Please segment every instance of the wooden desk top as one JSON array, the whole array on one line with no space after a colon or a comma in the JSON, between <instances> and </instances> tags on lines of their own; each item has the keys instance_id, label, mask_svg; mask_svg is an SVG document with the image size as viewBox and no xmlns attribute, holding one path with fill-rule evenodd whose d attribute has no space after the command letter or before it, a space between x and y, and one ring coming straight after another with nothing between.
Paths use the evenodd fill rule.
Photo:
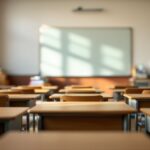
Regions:
<instances>
[{"instance_id":1,"label":"wooden desk top","mask_svg":"<svg viewBox=\"0 0 150 150\"><path fill-rule=\"evenodd\" d=\"M147 115L150 116L150 108L143 108L139 109L142 110L140 111Z\"/></svg>"},{"instance_id":2,"label":"wooden desk top","mask_svg":"<svg viewBox=\"0 0 150 150\"><path fill-rule=\"evenodd\" d=\"M102 93L104 92L98 89L90 88L81 88L79 89L62 89L58 91L61 93Z\"/></svg>"},{"instance_id":3,"label":"wooden desk top","mask_svg":"<svg viewBox=\"0 0 150 150\"><path fill-rule=\"evenodd\" d=\"M29 107L0 107L0 119L3 120L14 119L18 116L23 114L27 112L28 108Z\"/></svg>"},{"instance_id":4,"label":"wooden desk top","mask_svg":"<svg viewBox=\"0 0 150 150\"><path fill-rule=\"evenodd\" d=\"M47 94L51 91L48 89L35 89L34 92L36 94Z\"/></svg>"},{"instance_id":5,"label":"wooden desk top","mask_svg":"<svg viewBox=\"0 0 150 150\"><path fill-rule=\"evenodd\" d=\"M84 131L82 132L60 132L52 131L50 132L41 132L36 134L34 133L8 133L3 136L0 141L0 146L2 150L12 150L12 148L15 150L50 150L48 149L57 150L92 150L90 149L98 150L102 149L103 150L149 150L150 146L150 139L147 135L140 133L130 133L116 132L118 133L112 132L97 132L99 131L93 132Z\"/></svg>"},{"instance_id":6,"label":"wooden desk top","mask_svg":"<svg viewBox=\"0 0 150 150\"><path fill-rule=\"evenodd\" d=\"M10 101L15 100L19 100L17 101L22 100L36 100L41 97L40 96L39 94L8 94L8 97Z\"/></svg>"},{"instance_id":7,"label":"wooden desk top","mask_svg":"<svg viewBox=\"0 0 150 150\"><path fill-rule=\"evenodd\" d=\"M113 89L113 92L124 93L126 89Z\"/></svg>"},{"instance_id":8,"label":"wooden desk top","mask_svg":"<svg viewBox=\"0 0 150 150\"><path fill-rule=\"evenodd\" d=\"M15 92L20 92L20 90L18 89L2 89L4 90L0 90L1 95L2 94L6 94L4 93L8 94L6 93L12 93L13 94Z\"/></svg>"},{"instance_id":9,"label":"wooden desk top","mask_svg":"<svg viewBox=\"0 0 150 150\"><path fill-rule=\"evenodd\" d=\"M42 89L55 90L59 89L58 88L58 86L42 86Z\"/></svg>"},{"instance_id":10,"label":"wooden desk top","mask_svg":"<svg viewBox=\"0 0 150 150\"><path fill-rule=\"evenodd\" d=\"M114 97L112 96L114 95L105 93L99 94L69 94L55 93L57 94L52 94L52 95L48 97L51 99L59 99L63 96L70 95L83 95L88 96L86 95L91 96L95 95L93 96L97 95L101 95L104 99L110 99Z\"/></svg>"},{"instance_id":11,"label":"wooden desk top","mask_svg":"<svg viewBox=\"0 0 150 150\"><path fill-rule=\"evenodd\" d=\"M150 100L150 94L124 94L124 98L125 97L129 99L135 99L140 101L141 100Z\"/></svg>"},{"instance_id":12,"label":"wooden desk top","mask_svg":"<svg viewBox=\"0 0 150 150\"><path fill-rule=\"evenodd\" d=\"M57 90L58 88L58 86L35 86L27 85L25 86L18 86L11 88L14 89L25 89L29 88L34 89L39 89L52 90Z\"/></svg>"},{"instance_id":13,"label":"wooden desk top","mask_svg":"<svg viewBox=\"0 0 150 150\"><path fill-rule=\"evenodd\" d=\"M54 114L65 113L67 114L72 113L82 113L89 114L87 113L94 114L127 114L137 111L123 102L44 102L40 104L35 106L32 108L30 110L31 113L39 113L37 114L44 113L52 113L50 114L56 113Z\"/></svg>"}]
</instances>

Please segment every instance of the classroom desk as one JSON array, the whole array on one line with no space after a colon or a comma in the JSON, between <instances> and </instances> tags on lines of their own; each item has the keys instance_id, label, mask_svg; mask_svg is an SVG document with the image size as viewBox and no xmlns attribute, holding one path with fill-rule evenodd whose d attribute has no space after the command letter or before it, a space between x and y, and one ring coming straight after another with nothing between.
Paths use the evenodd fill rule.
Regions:
<instances>
[{"instance_id":1,"label":"classroom desk","mask_svg":"<svg viewBox=\"0 0 150 150\"><path fill-rule=\"evenodd\" d=\"M18 107L20 108L16 107L0 107L0 134L2 134L9 130L13 129L13 130L17 129L21 129L21 128L22 118L21 120L22 115L27 113L28 108L26 107Z\"/></svg>"},{"instance_id":2,"label":"classroom desk","mask_svg":"<svg viewBox=\"0 0 150 150\"><path fill-rule=\"evenodd\" d=\"M35 89L34 92L36 94L47 94L51 91L48 89Z\"/></svg>"},{"instance_id":3,"label":"classroom desk","mask_svg":"<svg viewBox=\"0 0 150 150\"><path fill-rule=\"evenodd\" d=\"M90 94L97 93L102 93L105 92L98 89L91 88L87 88L83 89L85 88L81 88L79 89L63 89L59 90L59 93L92 93Z\"/></svg>"},{"instance_id":4,"label":"classroom desk","mask_svg":"<svg viewBox=\"0 0 150 150\"><path fill-rule=\"evenodd\" d=\"M42 89L54 90L54 91L58 89L58 86L42 86Z\"/></svg>"},{"instance_id":5,"label":"classroom desk","mask_svg":"<svg viewBox=\"0 0 150 150\"><path fill-rule=\"evenodd\" d=\"M46 98L47 100L47 96L48 98L50 94L51 96L52 91L49 89L35 89L34 92L36 94L40 94L41 95L41 99L43 102Z\"/></svg>"},{"instance_id":6,"label":"classroom desk","mask_svg":"<svg viewBox=\"0 0 150 150\"><path fill-rule=\"evenodd\" d=\"M124 94L125 99L126 98L128 104L129 102L130 101L135 101L136 99L136 108L139 112L140 110L140 108L145 107L143 108L147 107L146 108L148 107L149 109L150 105L150 94Z\"/></svg>"},{"instance_id":7,"label":"classroom desk","mask_svg":"<svg viewBox=\"0 0 150 150\"><path fill-rule=\"evenodd\" d=\"M134 112L136 110L130 107L126 104L122 102L64 102L44 102L41 104L37 105L34 107L30 109L30 113L32 113L35 117L35 115L39 115L41 119L40 124L41 122L41 126L40 126L42 130L124 130L130 130L130 119L129 115Z\"/></svg>"},{"instance_id":8,"label":"classroom desk","mask_svg":"<svg viewBox=\"0 0 150 150\"><path fill-rule=\"evenodd\" d=\"M49 96L49 99L59 101L61 101L61 97L67 95L71 95L69 94L57 93L55 94L51 94L53 95ZM90 96L93 95L101 95L103 97L104 101L108 101L108 99L112 99L114 97L110 94L104 93L100 94L89 94ZM73 95L89 95L87 94L70 94Z\"/></svg>"},{"instance_id":9,"label":"classroom desk","mask_svg":"<svg viewBox=\"0 0 150 150\"><path fill-rule=\"evenodd\" d=\"M148 133L150 133L150 108L142 108L141 111L142 112L145 114L145 131Z\"/></svg>"},{"instance_id":10,"label":"classroom desk","mask_svg":"<svg viewBox=\"0 0 150 150\"><path fill-rule=\"evenodd\" d=\"M35 134L33 133L28 134L26 133L14 133L16 132L6 134L5 136L1 138L0 142L0 146L2 150L13 150L11 149L18 150L50 150L48 149L57 150L108 150L149 150L150 146L150 139L147 135L140 133L128 133L116 132L118 133L110 132L80 132L58 132L54 131L56 132L43 132Z\"/></svg>"},{"instance_id":11,"label":"classroom desk","mask_svg":"<svg viewBox=\"0 0 150 150\"><path fill-rule=\"evenodd\" d=\"M138 130L138 123L137 125L138 119L138 112L140 112L140 108L150 108L150 94L124 94L125 99L126 97L126 102L137 110L136 117L136 130Z\"/></svg>"},{"instance_id":12,"label":"classroom desk","mask_svg":"<svg viewBox=\"0 0 150 150\"><path fill-rule=\"evenodd\" d=\"M36 100L40 98L40 95L38 94L8 94L9 102L10 106L18 106L27 107L25 106L29 107L34 106L36 101Z\"/></svg>"},{"instance_id":13,"label":"classroom desk","mask_svg":"<svg viewBox=\"0 0 150 150\"><path fill-rule=\"evenodd\" d=\"M118 88L116 89L115 87L113 90L112 88L113 94L113 98L118 101L123 99L123 95L125 91L125 88Z\"/></svg>"},{"instance_id":14,"label":"classroom desk","mask_svg":"<svg viewBox=\"0 0 150 150\"><path fill-rule=\"evenodd\" d=\"M116 88L112 89L113 91L114 99L121 100L119 99L123 99L123 94L125 93L126 89L127 88L122 89L124 88L119 88L115 89ZM138 89L146 90L150 90L150 87L139 87ZM132 87L131 86L131 88L132 88Z\"/></svg>"}]
</instances>

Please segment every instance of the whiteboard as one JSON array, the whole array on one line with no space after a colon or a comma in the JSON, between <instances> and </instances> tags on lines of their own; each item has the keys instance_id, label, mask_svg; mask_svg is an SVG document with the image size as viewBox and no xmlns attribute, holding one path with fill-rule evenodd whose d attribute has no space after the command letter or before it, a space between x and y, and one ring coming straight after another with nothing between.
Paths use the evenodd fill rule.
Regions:
<instances>
[{"instance_id":1,"label":"whiteboard","mask_svg":"<svg viewBox=\"0 0 150 150\"><path fill-rule=\"evenodd\" d=\"M131 75L132 61L132 32L130 28L81 28L77 27L71 28L66 27L64 28L56 27L52 27L44 25L40 29L40 65L41 75L45 76L60 77L96 77L103 76L107 77L118 76L127 76Z\"/></svg>"}]
</instances>

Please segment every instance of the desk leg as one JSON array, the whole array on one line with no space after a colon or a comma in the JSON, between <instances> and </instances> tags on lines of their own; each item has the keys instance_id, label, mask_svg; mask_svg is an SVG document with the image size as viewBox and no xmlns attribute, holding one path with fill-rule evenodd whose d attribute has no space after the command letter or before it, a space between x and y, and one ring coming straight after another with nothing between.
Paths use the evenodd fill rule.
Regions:
<instances>
[{"instance_id":1,"label":"desk leg","mask_svg":"<svg viewBox=\"0 0 150 150\"><path fill-rule=\"evenodd\" d=\"M44 130L44 123L43 119L44 121L44 116L41 115L40 118L40 129L43 130Z\"/></svg>"},{"instance_id":2,"label":"desk leg","mask_svg":"<svg viewBox=\"0 0 150 150\"><path fill-rule=\"evenodd\" d=\"M129 102L128 98L124 97L126 105L127 104L129 104Z\"/></svg>"},{"instance_id":3,"label":"desk leg","mask_svg":"<svg viewBox=\"0 0 150 150\"><path fill-rule=\"evenodd\" d=\"M135 115L135 119L136 127L135 128L137 132L138 130L138 118L139 108L139 104L136 100L136 109L137 111Z\"/></svg>"},{"instance_id":4,"label":"desk leg","mask_svg":"<svg viewBox=\"0 0 150 150\"><path fill-rule=\"evenodd\" d=\"M145 116L145 130L146 134L150 135L150 116L146 115Z\"/></svg>"},{"instance_id":5,"label":"desk leg","mask_svg":"<svg viewBox=\"0 0 150 150\"><path fill-rule=\"evenodd\" d=\"M148 131L148 119L146 114L145 116L145 133L149 132Z\"/></svg>"},{"instance_id":6,"label":"desk leg","mask_svg":"<svg viewBox=\"0 0 150 150\"><path fill-rule=\"evenodd\" d=\"M131 118L129 114L125 116L124 117L124 131L131 131Z\"/></svg>"},{"instance_id":7,"label":"desk leg","mask_svg":"<svg viewBox=\"0 0 150 150\"><path fill-rule=\"evenodd\" d=\"M30 114L28 112L26 116L27 118L26 117L27 121L25 122L27 122L26 127L28 132L30 129Z\"/></svg>"},{"instance_id":8,"label":"desk leg","mask_svg":"<svg viewBox=\"0 0 150 150\"><path fill-rule=\"evenodd\" d=\"M45 101L45 98L46 100L45 94L41 94L41 101Z\"/></svg>"},{"instance_id":9,"label":"desk leg","mask_svg":"<svg viewBox=\"0 0 150 150\"><path fill-rule=\"evenodd\" d=\"M33 112L33 132L35 132L36 128L35 130L36 126L36 122L35 115Z\"/></svg>"}]
</instances>

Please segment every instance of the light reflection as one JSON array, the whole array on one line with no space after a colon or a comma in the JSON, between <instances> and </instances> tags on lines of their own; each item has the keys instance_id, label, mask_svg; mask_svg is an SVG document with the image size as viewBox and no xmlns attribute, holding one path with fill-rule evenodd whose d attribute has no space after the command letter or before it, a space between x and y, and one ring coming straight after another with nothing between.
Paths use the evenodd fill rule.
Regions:
<instances>
[{"instance_id":1,"label":"light reflection","mask_svg":"<svg viewBox=\"0 0 150 150\"><path fill-rule=\"evenodd\" d=\"M80 35L73 33L70 32L68 35L68 37L69 41L75 44L81 45L83 47L90 47L91 45L91 40L82 36L83 35Z\"/></svg>"},{"instance_id":2,"label":"light reflection","mask_svg":"<svg viewBox=\"0 0 150 150\"><path fill-rule=\"evenodd\" d=\"M124 57L123 54L123 50L122 49L118 49L114 47L107 45L104 45L100 46L100 49L101 53L105 55L105 56L109 56L113 58L119 59L119 60L123 58Z\"/></svg>"},{"instance_id":3,"label":"light reflection","mask_svg":"<svg viewBox=\"0 0 150 150\"><path fill-rule=\"evenodd\" d=\"M69 51L70 52L75 55L78 56L80 56L82 59L82 57L88 59L90 59L91 55L90 53L90 49L86 48L76 44L72 43L71 43L68 45Z\"/></svg>"},{"instance_id":4,"label":"light reflection","mask_svg":"<svg viewBox=\"0 0 150 150\"><path fill-rule=\"evenodd\" d=\"M43 45L49 46L55 48L57 48L57 50L61 50L62 45L59 39L57 39L50 37L42 35L41 34L40 40L40 44Z\"/></svg>"},{"instance_id":5,"label":"light reflection","mask_svg":"<svg viewBox=\"0 0 150 150\"><path fill-rule=\"evenodd\" d=\"M106 46L101 46L100 49L100 55L102 55L103 56L101 60L100 59L100 63L104 65L106 68L108 65L108 68L112 69L114 73L118 71L124 71L125 67L125 65L123 59L124 55L123 57L123 51L122 49L118 49L114 47L105 45Z\"/></svg>"},{"instance_id":6,"label":"light reflection","mask_svg":"<svg viewBox=\"0 0 150 150\"><path fill-rule=\"evenodd\" d=\"M67 74L70 76L89 76L93 75L93 71L92 66L89 62L82 61L82 59L77 59L73 57L68 57L67 64Z\"/></svg>"},{"instance_id":7,"label":"light reflection","mask_svg":"<svg viewBox=\"0 0 150 150\"><path fill-rule=\"evenodd\" d=\"M60 67L61 69L62 65L62 54L58 52L53 49L48 48L44 47L42 47L41 50L42 51L41 56L41 63L45 62L45 61L49 63L50 64L57 66L55 67ZM51 69L51 66L49 66L49 69Z\"/></svg>"},{"instance_id":8,"label":"light reflection","mask_svg":"<svg viewBox=\"0 0 150 150\"><path fill-rule=\"evenodd\" d=\"M99 74L106 76L114 75L115 73L112 71L106 68L103 68L99 69Z\"/></svg>"}]
</instances>

